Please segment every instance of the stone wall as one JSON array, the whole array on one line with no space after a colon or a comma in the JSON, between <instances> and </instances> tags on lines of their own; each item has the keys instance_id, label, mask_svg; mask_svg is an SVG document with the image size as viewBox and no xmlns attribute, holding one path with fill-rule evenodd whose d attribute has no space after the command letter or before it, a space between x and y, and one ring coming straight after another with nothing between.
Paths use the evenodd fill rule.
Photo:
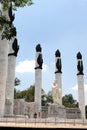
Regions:
<instances>
[{"instance_id":1,"label":"stone wall","mask_svg":"<svg viewBox=\"0 0 87 130\"><path fill-rule=\"evenodd\" d=\"M81 117L81 112L79 108L67 108L63 106L60 106L56 104L50 104L48 107L48 117L56 117L61 118L74 119L80 119Z\"/></svg>"},{"instance_id":2,"label":"stone wall","mask_svg":"<svg viewBox=\"0 0 87 130\"><path fill-rule=\"evenodd\" d=\"M66 111L64 106L60 106L55 104L50 104L48 107L48 117L54 117L65 118L66 116Z\"/></svg>"},{"instance_id":3,"label":"stone wall","mask_svg":"<svg viewBox=\"0 0 87 130\"><path fill-rule=\"evenodd\" d=\"M34 117L35 109L35 102L25 102L25 114L29 116L27 117Z\"/></svg>"},{"instance_id":4,"label":"stone wall","mask_svg":"<svg viewBox=\"0 0 87 130\"><path fill-rule=\"evenodd\" d=\"M66 108L66 118L71 119L80 119L81 117L81 112L79 108Z\"/></svg>"},{"instance_id":5,"label":"stone wall","mask_svg":"<svg viewBox=\"0 0 87 130\"><path fill-rule=\"evenodd\" d=\"M33 117L35 112L35 102L25 102L25 100L23 99L14 99L14 115L28 115L28 117Z\"/></svg>"},{"instance_id":6,"label":"stone wall","mask_svg":"<svg viewBox=\"0 0 87 130\"><path fill-rule=\"evenodd\" d=\"M24 115L25 113L25 103L24 99L15 99L14 102L14 114L17 115Z\"/></svg>"},{"instance_id":7,"label":"stone wall","mask_svg":"<svg viewBox=\"0 0 87 130\"><path fill-rule=\"evenodd\" d=\"M55 104L49 104L49 106L43 107L42 106L41 116L42 118L53 117L63 118L72 119L80 119L81 117L81 113L79 108L66 108L63 106L62 106ZM34 110L36 110L35 107L35 102L25 102L25 100L23 99L15 99L14 102L14 115L26 115L30 118L33 118L36 111ZM37 116L38 118L38 115Z\"/></svg>"}]
</instances>

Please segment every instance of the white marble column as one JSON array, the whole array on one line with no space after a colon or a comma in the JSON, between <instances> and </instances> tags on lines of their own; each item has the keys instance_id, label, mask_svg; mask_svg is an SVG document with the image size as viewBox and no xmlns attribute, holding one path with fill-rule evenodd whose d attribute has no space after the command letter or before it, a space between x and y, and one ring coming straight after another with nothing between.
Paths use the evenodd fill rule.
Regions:
<instances>
[{"instance_id":1,"label":"white marble column","mask_svg":"<svg viewBox=\"0 0 87 130\"><path fill-rule=\"evenodd\" d=\"M59 50L58 49L55 53L55 81L57 85L58 90L57 88L58 92L57 95L58 93L58 103L61 107L62 105L62 81L61 76L62 72L61 71L62 67L61 60L61 55Z\"/></svg>"},{"instance_id":2,"label":"white marble column","mask_svg":"<svg viewBox=\"0 0 87 130\"><path fill-rule=\"evenodd\" d=\"M78 95L79 107L81 111L81 118L83 118L84 120L85 116L85 104L84 91L84 75L79 75L77 76L78 86Z\"/></svg>"},{"instance_id":3,"label":"white marble column","mask_svg":"<svg viewBox=\"0 0 87 130\"><path fill-rule=\"evenodd\" d=\"M62 86L61 77L61 73L56 73L55 76L55 80L57 84L58 90L58 103L61 107L62 105Z\"/></svg>"},{"instance_id":4,"label":"white marble column","mask_svg":"<svg viewBox=\"0 0 87 130\"><path fill-rule=\"evenodd\" d=\"M17 46L15 47L19 46L17 44L17 39L16 38L12 38L12 40L10 42L9 47L8 62L8 66L7 77L6 88L6 92L5 99L6 97L5 102L5 115L8 116L12 116L13 114L14 100L14 86L15 76L15 72L16 58L17 54L15 54L15 51L13 46Z\"/></svg>"},{"instance_id":5,"label":"white marble column","mask_svg":"<svg viewBox=\"0 0 87 130\"><path fill-rule=\"evenodd\" d=\"M4 116L5 104L5 92L6 84L7 72L8 58L8 40L7 39L3 39L2 41L2 35L1 37L2 33L1 31L0 34L0 117L3 117ZM2 15L3 15L7 17L8 17L8 11L3 11L2 9Z\"/></svg>"},{"instance_id":6,"label":"white marble column","mask_svg":"<svg viewBox=\"0 0 87 130\"><path fill-rule=\"evenodd\" d=\"M77 72L78 70L77 75L78 89L78 98L79 104L79 108L81 112L81 118L85 119L85 101L84 88L84 78L83 67L82 56L80 52L78 52L77 55Z\"/></svg>"},{"instance_id":7,"label":"white marble column","mask_svg":"<svg viewBox=\"0 0 87 130\"><path fill-rule=\"evenodd\" d=\"M36 103L35 108L35 112L37 113L37 117L41 117L41 96L42 82L42 64L43 62L42 57L40 44L39 43L36 47L36 54L35 67L35 105Z\"/></svg>"}]
</instances>

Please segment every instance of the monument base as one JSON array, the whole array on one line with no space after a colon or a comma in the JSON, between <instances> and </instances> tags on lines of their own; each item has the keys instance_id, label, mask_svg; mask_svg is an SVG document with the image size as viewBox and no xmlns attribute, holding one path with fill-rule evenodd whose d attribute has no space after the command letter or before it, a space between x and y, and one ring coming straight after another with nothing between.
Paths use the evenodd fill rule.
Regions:
<instances>
[{"instance_id":1,"label":"monument base","mask_svg":"<svg viewBox=\"0 0 87 130\"><path fill-rule=\"evenodd\" d=\"M48 107L48 117L54 117L63 118L67 119L65 118L70 119L81 119L81 112L79 108L67 108L64 106L63 105L61 106L58 104L50 104Z\"/></svg>"},{"instance_id":2,"label":"monument base","mask_svg":"<svg viewBox=\"0 0 87 130\"><path fill-rule=\"evenodd\" d=\"M79 108L66 108L66 118L69 119L81 119L81 112Z\"/></svg>"},{"instance_id":3,"label":"monument base","mask_svg":"<svg viewBox=\"0 0 87 130\"><path fill-rule=\"evenodd\" d=\"M52 117L65 118L66 116L66 111L65 106L61 106L57 104L50 104L48 107L48 117Z\"/></svg>"}]
</instances>

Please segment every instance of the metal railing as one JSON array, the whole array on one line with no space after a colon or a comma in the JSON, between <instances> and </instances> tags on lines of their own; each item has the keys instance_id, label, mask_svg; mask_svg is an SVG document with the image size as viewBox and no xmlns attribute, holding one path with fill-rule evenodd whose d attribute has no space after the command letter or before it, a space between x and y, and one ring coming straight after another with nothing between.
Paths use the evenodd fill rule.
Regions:
<instances>
[{"instance_id":1,"label":"metal railing","mask_svg":"<svg viewBox=\"0 0 87 130\"><path fill-rule=\"evenodd\" d=\"M27 125L25 124L38 125L36 124L41 125L47 125L45 126L50 125L55 125L53 126L57 125L55 126L60 125L64 125L62 126L70 125L75 126L79 125L83 126L87 126L87 119L65 119L56 117L50 118L52 117L48 118L29 118L25 116L26 117L18 117L14 116L16 117L8 117L0 118L0 123L9 124L7 123L14 124L23 124Z\"/></svg>"}]
</instances>

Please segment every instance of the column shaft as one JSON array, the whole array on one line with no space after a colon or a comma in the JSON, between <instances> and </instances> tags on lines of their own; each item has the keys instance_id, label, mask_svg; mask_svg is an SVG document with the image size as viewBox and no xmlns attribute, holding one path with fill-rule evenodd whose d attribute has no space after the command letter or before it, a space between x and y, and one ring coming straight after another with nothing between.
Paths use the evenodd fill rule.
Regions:
<instances>
[{"instance_id":1,"label":"column shaft","mask_svg":"<svg viewBox=\"0 0 87 130\"><path fill-rule=\"evenodd\" d=\"M37 112L41 112L41 88L42 80L42 76L41 71L43 70L40 69L36 69L35 72L35 98L36 108L35 108Z\"/></svg>"},{"instance_id":2,"label":"column shaft","mask_svg":"<svg viewBox=\"0 0 87 130\"><path fill-rule=\"evenodd\" d=\"M62 86L61 77L61 73L56 73L55 75L55 79L57 84L58 90L58 94L59 100L58 98L59 102L59 105L62 106Z\"/></svg>"},{"instance_id":3,"label":"column shaft","mask_svg":"<svg viewBox=\"0 0 87 130\"><path fill-rule=\"evenodd\" d=\"M6 89L6 94L5 99L6 97L5 106L5 114L8 115L13 115L14 100L14 88L15 74L15 67L16 57L11 55L12 56L8 56L8 75L7 73L8 77L7 75Z\"/></svg>"},{"instance_id":4,"label":"column shaft","mask_svg":"<svg viewBox=\"0 0 87 130\"><path fill-rule=\"evenodd\" d=\"M84 75L79 75L77 76L78 86L78 97L79 103L79 107L81 111L81 118L85 118L85 104L84 91L84 77L83 79Z\"/></svg>"}]
</instances>

